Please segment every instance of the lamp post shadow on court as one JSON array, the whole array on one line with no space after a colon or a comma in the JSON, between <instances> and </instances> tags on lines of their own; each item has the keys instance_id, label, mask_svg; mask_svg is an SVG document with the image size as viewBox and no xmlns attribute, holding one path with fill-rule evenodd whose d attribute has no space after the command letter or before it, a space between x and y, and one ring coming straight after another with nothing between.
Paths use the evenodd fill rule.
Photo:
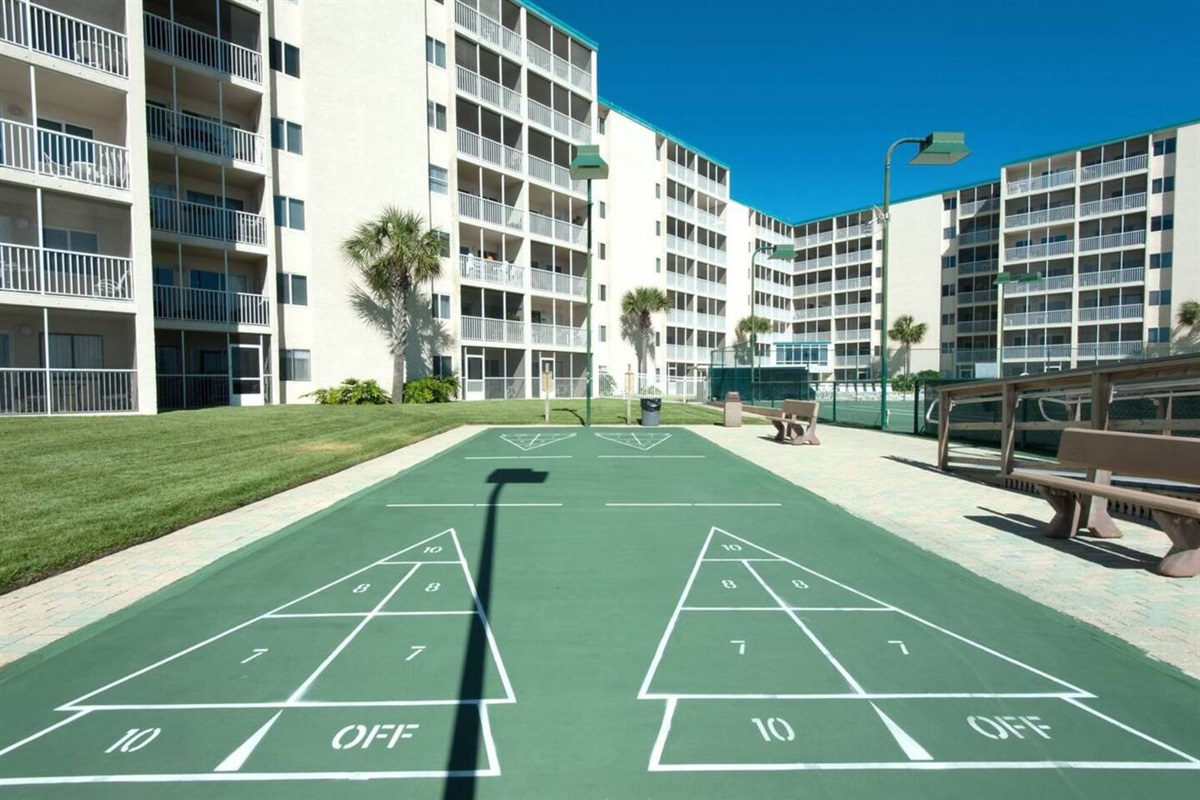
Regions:
<instances>
[{"instance_id":1,"label":"lamp post shadow on court","mask_svg":"<svg viewBox=\"0 0 1200 800\"><path fill-rule=\"evenodd\" d=\"M462 773L462 777L448 777L444 783L443 800L473 800L476 793L476 771L480 750L481 722L478 701L483 700L484 682L490 650L483 621L471 617L471 625L461 673L459 695L446 771ZM478 563L472 570L480 609L485 618L489 612L497 528L497 505L503 489L507 485L530 484L545 484L550 473L527 469L502 469L493 470L484 483L494 485L489 497Z\"/></svg>"}]
</instances>

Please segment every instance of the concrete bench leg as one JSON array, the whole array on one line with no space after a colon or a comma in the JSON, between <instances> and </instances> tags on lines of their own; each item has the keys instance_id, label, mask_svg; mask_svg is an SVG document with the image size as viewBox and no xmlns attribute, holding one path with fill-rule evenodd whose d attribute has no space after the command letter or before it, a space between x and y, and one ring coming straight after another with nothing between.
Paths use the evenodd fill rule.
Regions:
<instances>
[{"instance_id":1,"label":"concrete bench leg","mask_svg":"<svg viewBox=\"0 0 1200 800\"><path fill-rule=\"evenodd\" d=\"M775 441L778 442L783 442L788 434L790 424L786 424L781 420L772 420L772 423L776 430Z\"/></svg>"},{"instance_id":2,"label":"concrete bench leg","mask_svg":"<svg viewBox=\"0 0 1200 800\"><path fill-rule=\"evenodd\" d=\"M1086 507L1086 527L1093 536L1100 538L1122 538L1122 534L1109 514L1106 500L1102 498L1092 497L1080 501L1082 507Z\"/></svg>"},{"instance_id":3,"label":"concrete bench leg","mask_svg":"<svg viewBox=\"0 0 1200 800\"><path fill-rule=\"evenodd\" d=\"M795 431L796 435L792 437L792 444L797 445L803 445L808 444L815 445L819 445L820 441L816 435L817 422L815 418L805 427L795 424Z\"/></svg>"},{"instance_id":4,"label":"concrete bench leg","mask_svg":"<svg viewBox=\"0 0 1200 800\"><path fill-rule=\"evenodd\" d=\"M1051 538L1073 538L1079 529L1079 522L1082 515L1080 505L1074 494L1060 490L1039 486L1038 491L1055 512L1055 516L1046 526L1044 530L1045 535Z\"/></svg>"},{"instance_id":5,"label":"concrete bench leg","mask_svg":"<svg viewBox=\"0 0 1200 800\"><path fill-rule=\"evenodd\" d=\"M1156 510L1151 515L1171 540L1173 546L1159 564L1158 572L1163 575L1173 577L1193 577L1200 574L1200 521Z\"/></svg>"}]
</instances>

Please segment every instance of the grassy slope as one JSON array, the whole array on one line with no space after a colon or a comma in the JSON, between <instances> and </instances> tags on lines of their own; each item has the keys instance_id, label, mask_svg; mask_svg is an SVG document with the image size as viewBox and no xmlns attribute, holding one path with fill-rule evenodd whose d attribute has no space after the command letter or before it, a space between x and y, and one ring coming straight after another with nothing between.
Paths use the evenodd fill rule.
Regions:
<instances>
[{"instance_id":1,"label":"grassy slope","mask_svg":"<svg viewBox=\"0 0 1200 800\"><path fill-rule=\"evenodd\" d=\"M463 424L542 424L542 401L512 400L428 406L336 407L328 406L275 406L253 409L223 408L148 416L109 418L48 418L0 420L0 438L9 468L0 484L0 593L273 494ZM663 424L719 422L720 412L700 406L664 403ZM593 402L593 424L624 423L625 403L618 399ZM551 423L580 425L584 408L583 401L553 401Z\"/></svg>"}]
</instances>

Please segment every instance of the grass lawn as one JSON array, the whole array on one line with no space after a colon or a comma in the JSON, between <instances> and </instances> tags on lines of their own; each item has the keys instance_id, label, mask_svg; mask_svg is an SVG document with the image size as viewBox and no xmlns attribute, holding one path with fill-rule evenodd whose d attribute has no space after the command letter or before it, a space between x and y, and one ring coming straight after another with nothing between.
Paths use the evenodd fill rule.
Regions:
<instances>
[{"instance_id":1,"label":"grass lawn","mask_svg":"<svg viewBox=\"0 0 1200 800\"><path fill-rule=\"evenodd\" d=\"M0 420L0 438L10 468L0 486L0 593L268 496L464 424L543 424L543 402L536 399L413 406L271 406L260 408L222 408L164 414L158 416L45 418ZM712 424L721 421L720 412L704 406L663 403L662 424ZM585 409L582 399L552 401L552 424L579 425ZM624 400L594 400L593 424L624 423ZM640 416L635 399L632 416Z\"/></svg>"}]
</instances>

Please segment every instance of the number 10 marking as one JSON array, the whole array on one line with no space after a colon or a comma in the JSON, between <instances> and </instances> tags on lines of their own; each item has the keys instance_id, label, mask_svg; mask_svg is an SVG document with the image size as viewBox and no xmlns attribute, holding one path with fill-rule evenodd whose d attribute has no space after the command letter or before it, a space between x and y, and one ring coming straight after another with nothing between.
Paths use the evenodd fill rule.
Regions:
<instances>
[{"instance_id":1,"label":"number 10 marking","mask_svg":"<svg viewBox=\"0 0 1200 800\"><path fill-rule=\"evenodd\" d=\"M757 728L764 741L769 742L773 740L784 742L795 741L795 732L788 722L781 718L768 718L765 722L760 718L752 718L752 721Z\"/></svg>"},{"instance_id":2,"label":"number 10 marking","mask_svg":"<svg viewBox=\"0 0 1200 800\"><path fill-rule=\"evenodd\" d=\"M744 655L746 643L745 640L730 640L730 643L733 644L738 645L738 655Z\"/></svg>"}]
</instances>

